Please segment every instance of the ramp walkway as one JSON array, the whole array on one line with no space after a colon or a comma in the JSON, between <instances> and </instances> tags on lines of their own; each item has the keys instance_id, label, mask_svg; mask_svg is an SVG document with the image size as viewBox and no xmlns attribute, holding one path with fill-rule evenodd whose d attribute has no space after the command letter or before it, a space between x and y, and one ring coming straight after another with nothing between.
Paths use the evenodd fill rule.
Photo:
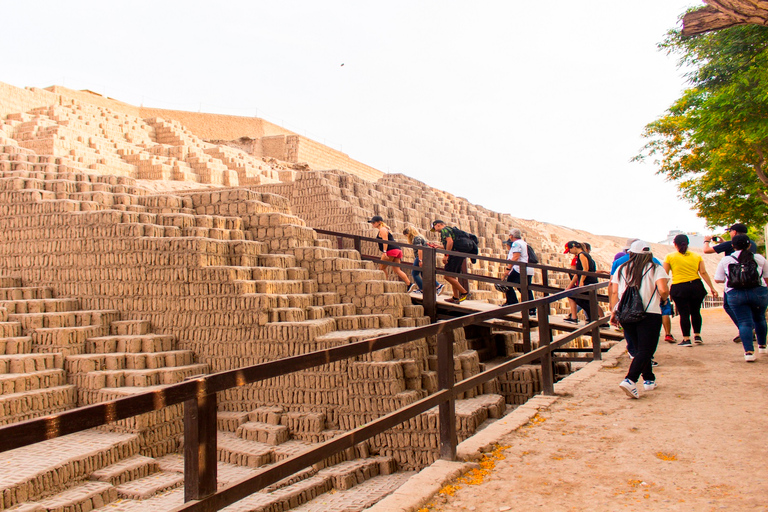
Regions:
<instances>
[{"instance_id":1,"label":"ramp walkway","mask_svg":"<svg viewBox=\"0 0 768 512\"><path fill-rule=\"evenodd\" d=\"M459 459L470 460L487 451L494 455L482 465L495 468L474 472L470 463L440 461L422 471L394 494L369 511L422 510L432 512L545 510L552 511L615 510L672 511L768 511L768 442L768 356L760 355L755 363L745 363L741 346L732 342L737 330L721 308L704 310L703 344L689 349L661 341L656 357L660 364L655 370L659 386L655 391L642 392L639 400L629 399L618 387L630 363L622 342L598 360L555 385L556 397L537 397L458 446ZM680 339L679 323L674 318L673 334Z\"/></svg>"}]
</instances>

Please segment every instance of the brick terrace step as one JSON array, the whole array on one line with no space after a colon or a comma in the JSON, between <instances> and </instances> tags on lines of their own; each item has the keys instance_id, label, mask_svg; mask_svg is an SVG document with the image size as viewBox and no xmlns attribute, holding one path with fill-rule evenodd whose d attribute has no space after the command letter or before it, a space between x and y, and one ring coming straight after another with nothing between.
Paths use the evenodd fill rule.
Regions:
<instances>
[{"instance_id":1,"label":"brick terrace step","mask_svg":"<svg viewBox=\"0 0 768 512\"><path fill-rule=\"evenodd\" d=\"M137 353L142 352L159 352L172 351L175 347L176 339L174 335L152 334L123 334L88 338L86 342L86 348L89 353L102 353L125 352Z\"/></svg>"},{"instance_id":2,"label":"brick terrace step","mask_svg":"<svg viewBox=\"0 0 768 512\"><path fill-rule=\"evenodd\" d=\"M75 387L70 385L63 385L41 389L31 390L9 394L0 395L0 424L8 424L54 413L70 409L76 406L75 393Z\"/></svg>"},{"instance_id":3,"label":"brick terrace step","mask_svg":"<svg viewBox=\"0 0 768 512\"><path fill-rule=\"evenodd\" d=\"M59 354L31 354L28 353L24 354L0 355L0 374L7 373L26 373L38 371L63 368L63 357Z\"/></svg>"},{"instance_id":4,"label":"brick terrace step","mask_svg":"<svg viewBox=\"0 0 768 512\"><path fill-rule=\"evenodd\" d=\"M136 455L121 461L93 472L90 476L90 480L96 480L109 483L113 485L119 485L134 480L146 477L159 471L159 467L158 463L155 459L141 455Z\"/></svg>"},{"instance_id":5,"label":"brick terrace step","mask_svg":"<svg viewBox=\"0 0 768 512\"><path fill-rule=\"evenodd\" d=\"M9 314L30 313L59 312L76 311L80 309L79 300L70 298L49 298L47 299L7 300L0 301L0 308L4 308L8 310Z\"/></svg>"},{"instance_id":6,"label":"brick terrace step","mask_svg":"<svg viewBox=\"0 0 768 512\"><path fill-rule=\"evenodd\" d=\"M45 287L10 287L6 288L0 288L0 300L19 300L42 299L47 299L52 298L52 292L51 288Z\"/></svg>"},{"instance_id":7,"label":"brick terrace step","mask_svg":"<svg viewBox=\"0 0 768 512\"><path fill-rule=\"evenodd\" d=\"M118 493L114 486L108 483L102 482L87 481L58 494L29 505L31 506L40 505L40 511L53 511L72 512L98 509L106 505L115 501L118 497Z\"/></svg>"},{"instance_id":8,"label":"brick terrace step","mask_svg":"<svg viewBox=\"0 0 768 512\"><path fill-rule=\"evenodd\" d=\"M114 463L121 459L129 457L138 452L138 436L131 434L108 433L90 430L46 441L29 446L0 453L0 492L3 498L3 507L9 508L19 503L40 499L62 490L60 482L84 480L88 473Z\"/></svg>"},{"instance_id":9,"label":"brick terrace step","mask_svg":"<svg viewBox=\"0 0 768 512\"><path fill-rule=\"evenodd\" d=\"M67 379L66 372L61 369L52 369L26 373L10 373L0 374L0 391L5 395L62 386L67 384Z\"/></svg>"},{"instance_id":10,"label":"brick terrace step","mask_svg":"<svg viewBox=\"0 0 768 512\"><path fill-rule=\"evenodd\" d=\"M184 473L161 471L148 475L148 476L127 482L116 487L119 497L129 499L143 500L151 497L158 493L182 486L184 482Z\"/></svg>"}]
</instances>

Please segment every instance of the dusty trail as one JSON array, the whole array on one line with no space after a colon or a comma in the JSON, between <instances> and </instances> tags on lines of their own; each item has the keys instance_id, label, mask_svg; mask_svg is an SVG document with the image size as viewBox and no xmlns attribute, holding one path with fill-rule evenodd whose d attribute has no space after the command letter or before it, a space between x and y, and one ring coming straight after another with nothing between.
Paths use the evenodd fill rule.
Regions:
<instances>
[{"instance_id":1,"label":"dusty trail","mask_svg":"<svg viewBox=\"0 0 768 512\"><path fill-rule=\"evenodd\" d=\"M640 400L631 400L617 387L627 371L628 357L623 354L617 367L606 367L576 388L572 396L564 396L522 428L500 439L505 457L480 484L461 484L453 496L436 495L427 510L445 512L470 511L525 511L536 509L551 511L620 510L665 511L768 511L768 355L758 355L757 363L745 363L741 346L730 341L738 333L721 308L704 312L703 345L687 349L661 342L656 358L660 364L656 370L659 389L641 393ZM673 334L680 339L679 327L673 318Z\"/></svg>"}]
</instances>

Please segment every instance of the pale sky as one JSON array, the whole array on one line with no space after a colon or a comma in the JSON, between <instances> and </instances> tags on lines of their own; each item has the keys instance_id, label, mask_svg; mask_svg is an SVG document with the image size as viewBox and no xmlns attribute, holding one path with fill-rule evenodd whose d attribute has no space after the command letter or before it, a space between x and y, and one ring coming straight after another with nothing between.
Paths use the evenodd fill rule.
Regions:
<instances>
[{"instance_id":1,"label":"pale sky","mask_svg":"<svg viewBox=\"0 0 768 512\"><path fill-rule=\"evenodd\" d=\"M655 48L687 7L703 5L700 0L472 1L260 1L40 1L2 3L4 24L0 36L3 59L1 81L22 87L59 85L98 92L128 103L154 107L260 117L328 145L385 172L402 173L496 211L608 235L661 241L670 229L706 232L705 225L678 196L676 188L655 173L655 165L629 162L643 145L643 126L661 116L686 86L675 60Z\"/></svg>"}]
</instances>

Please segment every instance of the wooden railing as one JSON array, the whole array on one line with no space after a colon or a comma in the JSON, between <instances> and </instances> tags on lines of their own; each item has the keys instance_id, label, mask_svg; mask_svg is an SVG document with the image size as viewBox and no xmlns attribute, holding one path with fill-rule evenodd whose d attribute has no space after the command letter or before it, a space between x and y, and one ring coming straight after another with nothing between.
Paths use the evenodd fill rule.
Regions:
<instances>
[{"instance_id":1,"label":"wooden railing","mask_svg":"<svg viewBox=\"0 0 768 512\"><path fill-rule=\"evenodd\" d=\"M149 392L84 407L0 428L0 452L18 448L157 410L179 403L184 403L184 504L177 511L210 511L219 510L299 471L385 431L436 406L439 408L440 456L446 459L455 459L457 440L455 414L455 396L520 366L533 363L541 365L543 394L554 394L552 353L581 335L591 334L593 359L601 359L601 342L599 326L607 322L608 317L599 318L598 290L608 285L604 282L567 290L538 287L550 295L535 300L498 308L333 348L204 376ZM217 393L223 391L392 347L429 336L437 336L439 391L425 398L260 471L254 476L217 490L217 444L216 427ZM526 319L530 308L536 308L539 346L488 370L460 382L454 382L453 355L454 330L472 325L487 325L488 321L519 313ZM553 302L584 294L589 298L591 318L596 320L553 339L548 306Z\"/></svg>"}]
</instances>

